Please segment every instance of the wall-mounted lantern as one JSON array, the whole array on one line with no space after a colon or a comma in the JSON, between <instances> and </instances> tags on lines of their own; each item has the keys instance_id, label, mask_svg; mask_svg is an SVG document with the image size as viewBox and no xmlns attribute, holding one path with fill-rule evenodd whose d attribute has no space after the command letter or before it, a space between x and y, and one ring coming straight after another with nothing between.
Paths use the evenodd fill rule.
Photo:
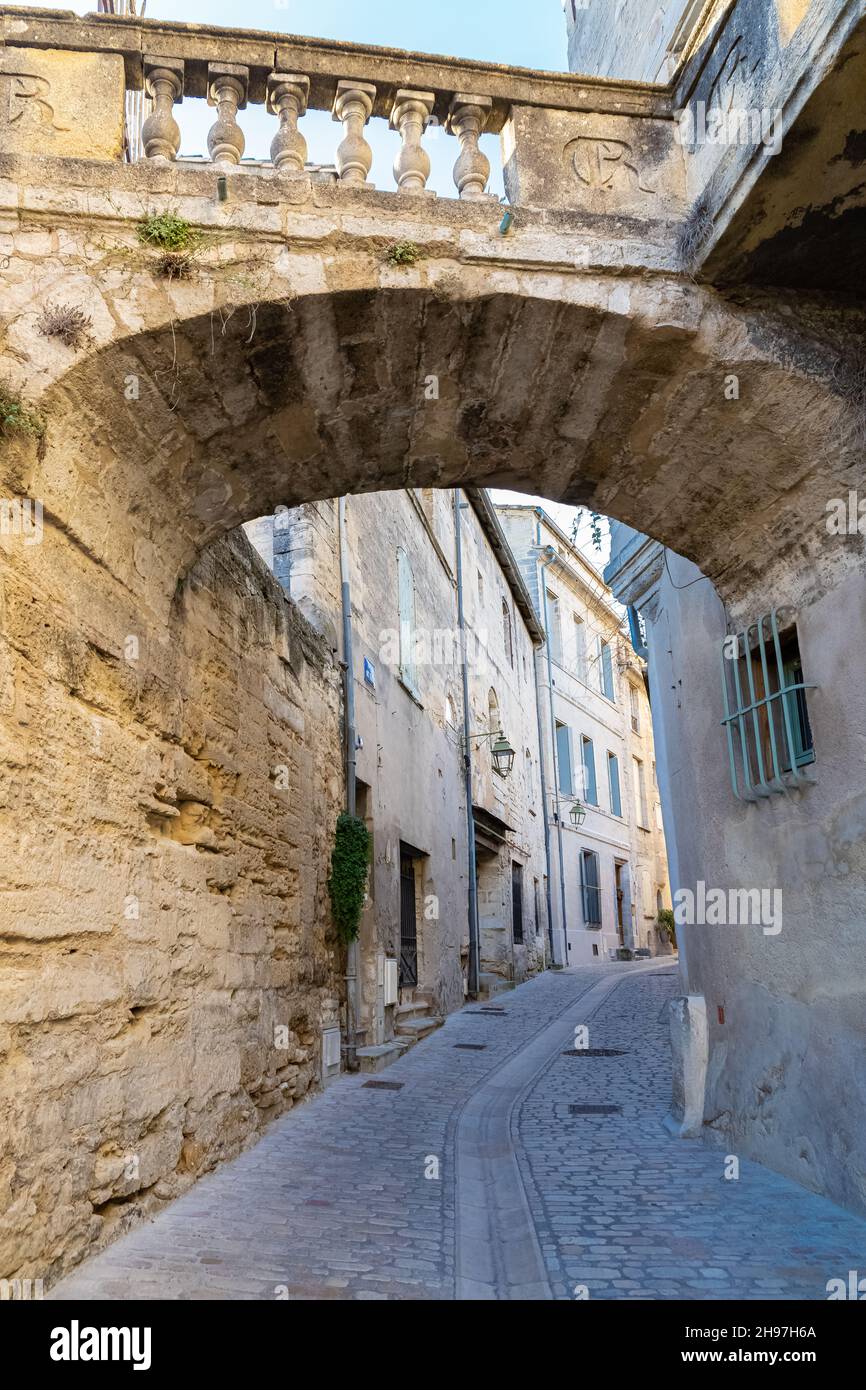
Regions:
<instances>
[{"instance_id":1,"label":"wall-mounted lantern","mask_svg":"<svg viewBox=\"0 0 866 1390\"><path fill-rule=\"evenodd\" d=\"M580 827L584 822L586 818L586 810L582 803L578 800L572 806L569 813L572 824L576 827Z\"/></svg>"}]
</instances>

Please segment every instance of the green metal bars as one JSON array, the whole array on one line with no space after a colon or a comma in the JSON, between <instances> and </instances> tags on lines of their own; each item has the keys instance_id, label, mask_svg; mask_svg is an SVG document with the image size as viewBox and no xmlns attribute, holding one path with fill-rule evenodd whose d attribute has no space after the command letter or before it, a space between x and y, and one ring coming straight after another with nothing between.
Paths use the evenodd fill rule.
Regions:
<instances>
[{"instance_id":1,"label":"green metal bars","mask_svg":"<svg viewBox=\"0 0 866 1390\"><path fill-rule=\"evenodd\" d=\"M778 793L784 793L815 779L805 770L815 757L805 692L816 687L804 683L795 628L780 630L778 610L773 610L738 634L728 636L722 644L722 686L725 716L722 722L726 732L733 792L738 799L752 801Z\"/></svg>"}]
</instances>

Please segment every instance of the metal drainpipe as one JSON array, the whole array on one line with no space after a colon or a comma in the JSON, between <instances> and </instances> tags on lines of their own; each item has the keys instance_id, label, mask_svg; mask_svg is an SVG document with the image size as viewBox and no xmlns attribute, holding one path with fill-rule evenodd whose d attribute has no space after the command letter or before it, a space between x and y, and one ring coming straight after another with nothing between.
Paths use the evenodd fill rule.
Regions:
<instances>
[{"instance_id":1,"label":"metal drainpipe","mask_svg":"<svg viewBox=\"0 0 866 1390\"><path fill-rule=\"evenodd\" d=\"M563 940L563 965L567 965L567 916L561 808L559 786L558 753L556 743L556 725L554 705L551 647L545 571L556 558L555 551L541 564L541 575L543 614L546 643L546 651L553 769L557 830ZM540 547L540 522L537 531L538 542ZM552 549L546 546L547 552Z\"/></svg>"},{"instance_id":2,"label":"metal drainpipe","mask_svg":"<svg viewBox=\"0 0 866 1390\"><path fill-rule=\"evenodd\" d=\"M463 702L463 746L464 780L467 809L469 952L467 991L471 998L477 997L479 987L480 957L475 829L473 816L470 707L463 582L460 491L455 488L453 495L458 613L458 624L460 636Z\"/></svg>"},{"instance_id":3,"label":"metal drainpipe","mask_svg":"<svg viewBox=\"0 0 866 1390\"><path fill-rule=\"evenodd\" d=\"M545 761L543 753L543 727L541 715L540 662L541 652L537 649L533 651L533 668L536 696L536 708L538 735L540 782L543 816L543 823L547 872L546 879L546 898L548 922L548 935L550 947L551 963L555 963L555 951L553 929L552 894L552 868L549 812L546 798L547 794L545 768ZM542 565L542 579L544 567Z\"/></svg>"},{"instance_id":4,"label":"metal drainpipe","mask_svg":"<svg viewBox=\"0 0 866 1390\"><path fill-rule=\"evenodd\" d=\"M345 724L346 810L350 816L356 816L356 767L357 763L350 574L346 518L346 499L344 495L338 501L338 523L341 590ZM347 1066L349 1070L357 1070L357 1036L360 1007L359 940L348 944L346 977L347 1000Z\"/></svg>"}]
</instances>

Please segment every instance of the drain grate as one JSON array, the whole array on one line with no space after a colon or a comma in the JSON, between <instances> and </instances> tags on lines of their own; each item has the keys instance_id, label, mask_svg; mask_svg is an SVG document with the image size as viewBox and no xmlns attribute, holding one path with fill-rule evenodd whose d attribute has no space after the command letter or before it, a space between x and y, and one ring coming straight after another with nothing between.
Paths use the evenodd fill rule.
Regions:
<instances>
[{"instance_id":1,"label":"drain grate","mask_svg":"<svg viewBox=\"0 0 866 1390\"><path fill-rule=\"evenodd\" d=\"M362 1088L367 1088L381 1090L399 1090L403 1088L403 1083L388 1081L371 1080L364 1083Z\"/></svg>"},{"instance_id":2,"label":"drain grate","mask_svg":"<svg viewBox=\"0 0 866 1390\"><path fill-rule=\"evenodd\" d=\"M502 1010L489 1010L477 1009L475 1010L468 1010L465 1012L478 1016L483 1016L488 1018L497 1017L506 1017L506 1011Z\"/></svg>"},{"instance_id":3,"label":"drain grate","mask_svg":"<svg viewBox=\"0 0 866 1390\"><path fill-rule=\"evenodd\" d=\"M568 1106L570 1114L578 1116L602 1116L614 1114L622 1114L621 1106L612 1104L591 1105L589 1104L572 1104Z\"/></svg>"},{"instance_id":4,"label":"drain grate","mask_svg":"<svg viewBox=\"0 0 866 1390\"><path fill-rule=\"evenodd\" d=\"M620 1050L600 1048L598 1049L571 1049L565 1051L560 1055L574 1057L616 1057L628 1055L628 1050Z\"/></svg>"},{"instance_id":5,"label":"drain grate","mask_svg":"<svg viewBox=\"0 0 866 1390\"><path fill-rule=\"evenodd\" d=\"M479 1044L464 1043L462 1044L454 1044L454 1047L459 1050L486 1050L487 1045Z\"/></svg>"}]
</instances>

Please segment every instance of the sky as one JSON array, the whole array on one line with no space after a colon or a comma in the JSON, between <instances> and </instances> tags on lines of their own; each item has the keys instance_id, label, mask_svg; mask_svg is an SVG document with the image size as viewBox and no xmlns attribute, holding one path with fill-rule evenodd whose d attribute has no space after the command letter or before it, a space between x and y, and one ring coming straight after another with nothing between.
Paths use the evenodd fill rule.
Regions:
<instances>
[{"instance_id":1,"label":"sky","mask_svg":"<svg viewBox=\"0 0 866 1390\"><path fill-rule=\"evenodd\" d=\"M146 0L145 18L298 34L551 70L567 68L566 24L561 0ZM433 167L428 186L444 197L456 197L452 176L453 165L459 151L456 140L433 127L424 138ZM206 155L207 132L214 115L203 100L186 100L174 109L182 134L181 155ZM382 120L374 120L366 130L375 155L370 181L384 190L396 187L391 167L399 146L399 136ZM341 133L327 112L309 112L301 122L312 162L332 164ZM239 117L246 139L246 157L267 159L276 123L261 105L247 108ZM606 524L601 554L591 544L591 521L586 513L579 519L578 544L599 569L606 563L609 547ZM491 190L503 195L498 136L485 136L481 143L492 164ZM31 7L70 9L82 15L96 10L96 0L28 0ZM575 510L537 498L567 533L571 534ZM496 500L525 500L516 494L495 492Z\"/></svg>"}]
</instances>

